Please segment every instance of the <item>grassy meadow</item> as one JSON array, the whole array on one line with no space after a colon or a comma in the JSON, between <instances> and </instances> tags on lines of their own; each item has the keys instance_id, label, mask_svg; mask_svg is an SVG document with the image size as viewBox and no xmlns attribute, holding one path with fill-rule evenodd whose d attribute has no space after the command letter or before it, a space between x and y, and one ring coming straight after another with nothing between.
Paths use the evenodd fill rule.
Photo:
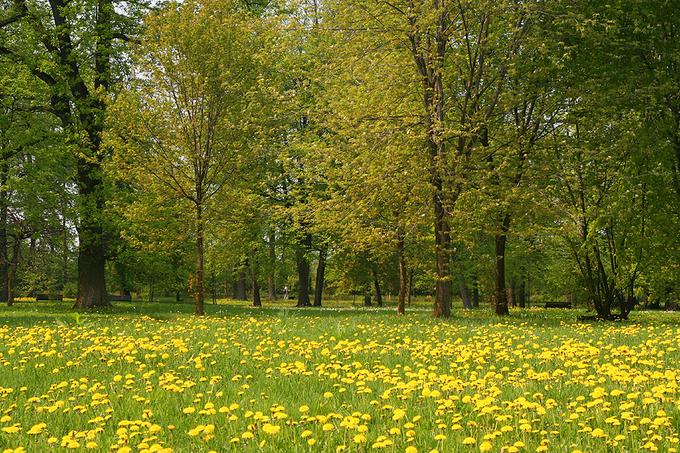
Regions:
<instances>
[{"instance_id":1,"label":"grassy meadow","mask_svg":"<svg viewBox=\"0 0 680 453\"><path fill-rule=\"evenodd\" d=\"M631 321L616 323L577 323L577 310L514 309L510 318L499 319L486 309L471 311L455 310L450 320L433 320L425 308L413 309L400 318L391 309L335 308L296 310L289 302L254 310L234 302L207 306L208 316L193 317L190 304L116 303L112 309L98 313L72 313L69 302L23 303L0 308L0 451L26 452L79 451L155 452L264 451L305 452L313 451L462 452L594 452L643 451L676 452L680 444L680 314L633 312Z\"/></svg>"}]
</instances>

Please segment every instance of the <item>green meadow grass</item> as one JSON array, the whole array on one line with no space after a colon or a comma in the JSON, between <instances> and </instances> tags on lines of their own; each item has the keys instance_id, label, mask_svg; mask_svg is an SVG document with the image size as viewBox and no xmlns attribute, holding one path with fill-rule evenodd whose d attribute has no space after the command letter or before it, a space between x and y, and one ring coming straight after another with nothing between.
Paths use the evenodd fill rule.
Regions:
<instances>
[{"instance_id":1,"label":"green meadow grass","mask_svg":"<svg viewBox=\"0 0 680 453\"><path fill-rule=\"evenodd\" d=\"M245 307L244 302L224 301L206 306L207 317L194 318L191 304L124 302L99 312L72 312L69 302L21 302L13 307L0 307L0 450L22 448L30 452L79 450L106 451L375 451L461 452L466 451L649 451L672 452L679 447L680 315L671 313L634 312L627 323L577 323L578 310L515 309L509 318L498 318L485 308L472 311L456 309L449 320L431 319L426 301L418 301L405 316L397 316L392 307L383 309L352 306L352 301L331 302L332 309L294 309L290 300L259 309Z\"/></svg>"}]
</instances>

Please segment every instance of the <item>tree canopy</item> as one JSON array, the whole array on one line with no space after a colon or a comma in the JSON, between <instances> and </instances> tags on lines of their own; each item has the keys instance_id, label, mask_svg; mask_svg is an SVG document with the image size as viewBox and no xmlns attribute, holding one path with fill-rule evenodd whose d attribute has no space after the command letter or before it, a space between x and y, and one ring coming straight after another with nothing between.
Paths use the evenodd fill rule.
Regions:
<instances>
[{"instance_id":1,"label":"tree canopy","mask_svg":"<svg viewBox=\"0 0 680 453\"><path fill-rule=\"evenodd\" d=\"M578 303L592 308L600 319L626 318L636 306L678 308L680 272L680 54L680 11L668 1L368 0L289 1L195 0L179 2L48 1L0 0L0 299L11 304L15 296L73 296L78 308L108 305L112 293L194 297L199 316L207 295L262 302L261 287L269 300L280 298L285 286L300 307L322 305L324 297L362 295L365 304L383 304L383 296L397 294L397 311L403 314L412 295L431 298L434 316L448 317L454 302L470 309L489 304L499 316L533 301Z\"/></svg>"}]
</instances>

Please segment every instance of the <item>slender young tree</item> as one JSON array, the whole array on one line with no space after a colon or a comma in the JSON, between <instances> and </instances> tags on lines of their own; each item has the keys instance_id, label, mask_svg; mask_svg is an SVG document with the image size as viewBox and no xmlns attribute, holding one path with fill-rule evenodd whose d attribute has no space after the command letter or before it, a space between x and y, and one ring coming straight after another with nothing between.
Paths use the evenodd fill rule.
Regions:
<instances>
[{"instance_id":1,"label":"slender young tree","mask_svg":"<svg viewBox=\"0 0 680 453\"><path fill-rule=\"evenodd\" d=\"M211 213L211 204L227 183L234 181L237 168L248 156L248 111L255 108L255 97L251 94L256 87L257 73L256 55L258 51L258 20L237 2L223 1L192 2L173 4L148 19L148 29L141 46L137 49L134 68L137 74L129 90L121 94L112 110L112 142L118 150L120 168L131 176L138 185L152 183L169 197L180 197L190 206L195 242L195 274L194 289L196 304L195 313L204 314L204 267L206 223Z\"/></svg>"}]
</instances>

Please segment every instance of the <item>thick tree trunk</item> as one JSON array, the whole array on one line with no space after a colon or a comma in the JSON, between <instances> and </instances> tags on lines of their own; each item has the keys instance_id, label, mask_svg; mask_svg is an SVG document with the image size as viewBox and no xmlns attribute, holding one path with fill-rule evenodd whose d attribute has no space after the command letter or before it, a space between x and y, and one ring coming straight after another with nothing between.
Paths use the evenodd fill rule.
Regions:
<instances>
[{"instance_id":1,"label":"thick tree trunk","mask_svg":"<svg viewBox=\"0 0 680 453\"><path fill-rule=\"evenodd\" d=\"M247 300L246 273L242 269L238 271L237 280L235 286L235 298L238 300Z\"/></svg>"},{"instance_id":2,"label":"thick tree trunk","mask_svg":"<svg viewBox=\"0 0 680 453\"><path fill-rule=\"evenodd\" d=\"M375 297L376 303L378 307L382 307L383 305L382 293L381 290L379 278L377 271L375 267L372 268L373 281L375 292Z\"/></svg>"},{"instance_id":3,"label":"thick tree trunk","mask_svg":"<svg viewBox=\"0 0 680 453\"><path fill-rule=\"evenodd\" d=\"M308 253L311 247L312 239L311 234L305 234L304 237L297 246L295 252L298 277L298 298L296 306L299 307L306 307L311 306L309 294L310 278L310 267Z\"/></svg>"},{"instance_id":4,"label":"thick tree trunk","mask_svg":"<svg viewBox=\"0 0 680 453\"><path fill-rule=\"evenodd\" d=\"M316 283L315 288L314 301L313 305L316 307L322 306L322 302L323 290L325 282L325 272L326 264L327 250L324 246L319 252L319 258L316 275Z\"/></svg>"},{"instance_id":5,"label":"thick tree trunk","mask_svg":"<svg viewBox=\"0 0 680 453\"><path fill-rule=\"evenodd\" d=\"M90 308L110 305L106 289L105 276L105 254L103 242L101 238L101 228L96 226L81 226L79 233L78 272L78 296L74 308Z\"/></svg>"},{"instance_id":6,"label":"thick tree trunk","mask_svg":"<svg viewBox=\"0 0 680 453\"><path fill-rule=\"evenodd\" d=\"M74 308L90 308L110 305L107 292L105 277L105 251L103 222L104 202L103 191L102 170L100 164L82 159L78 163L78 181L80 209L79 241L78 262L78 296Z\"/></svg>"},{"instance_id":7,"label":"thick tree trunk","mask_svg":"<svg viewBox=\"0 0 680 453\"><path fill-rule=\"evenodd\" d=\"M268 252L269 252L269 270L267 278L268 300L272 301L276 299L276 239L274 229L270 233L268 246L269 248Z\"/></svg>"},{"instance_id":8,"label":"thick tree trunk","mask_svg":"<svg viewBox=\"0 0 680 453\"><path fill-rule=\"evenodd\" d=\"M407 271L406 266L404 236L403 234L398 234L398 241L397 245L399 262L399 290L397 310L398 314L405 314L405 307L407 287Z\"/></svg>"},{"instance_id":9,"label":"thick tree trunk","mask_svg":"<svg viewBox=\"0 0 680 453\"><path fill-rule=\"evenodd\" d=\"M195 315L204 315L205 312L204 307L204 230L203 207L199 201L196 205L196 258L195 273L196 277L195 286Z\"/></svg>"}]
</instances>

